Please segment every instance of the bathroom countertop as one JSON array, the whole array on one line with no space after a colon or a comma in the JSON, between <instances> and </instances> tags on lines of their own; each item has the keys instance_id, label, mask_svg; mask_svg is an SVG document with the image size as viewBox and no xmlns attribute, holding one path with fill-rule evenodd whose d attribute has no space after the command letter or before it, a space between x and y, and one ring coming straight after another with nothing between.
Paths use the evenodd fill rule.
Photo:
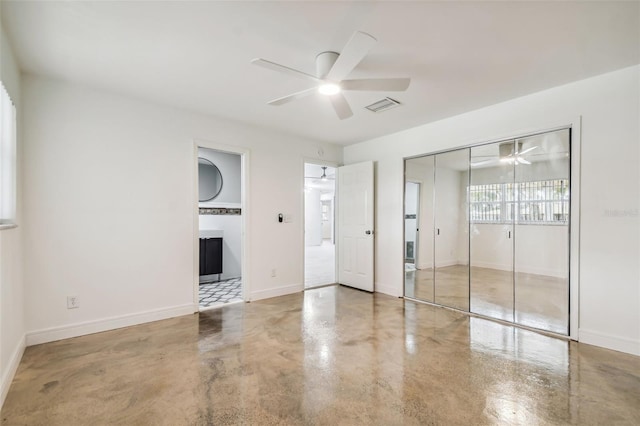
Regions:
<instances>
[{"instance_id":1,"label":"bathroom countertop","mask_svg":"<svg viewBox=\"0 0 640 426\"><path fill-rule=\"evenodd\" d=\"M199 233L199 237L202 238L222 238L223 236L223 231L221 230L200 230Z\"/></svg>"}]
</instances>

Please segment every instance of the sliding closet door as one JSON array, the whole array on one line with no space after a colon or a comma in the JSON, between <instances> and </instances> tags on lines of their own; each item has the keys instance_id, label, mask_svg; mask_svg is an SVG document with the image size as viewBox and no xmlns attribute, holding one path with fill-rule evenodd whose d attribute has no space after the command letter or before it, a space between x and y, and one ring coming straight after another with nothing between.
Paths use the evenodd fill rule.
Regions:
<instances>
[{"instance_id":1,"label":"sliding closet door","mask_svg":"<svg viewBox=\"0 0 640 426\"><path fill-rule=\"evenodd\" d=\"M471 312L512 322L514 318L513 264L514 244L514 193L513 189L514 177L514 140L471 148L469 193L470 215L470 306Z\"/></svg>"},{"instance_id":2,"label":"sliding closet door","mask_svg":"<svg viewBox=\"0 0 640 426\"><path fill-rule=\"evenodd\" d=\"M468 183L469 149L463 149L435 155L435 303L467 311L469 310L469 269L467 203L466 190Z\"/></svg>"},{"instance_id":3,"label":"sliding closet door","mask_svg":"<svg viewBox=\"0 0 640 426\"><path fill-rule=\"evenodd\" d=\"M433 266L434 232L434 155L405 160L405 243L404 252L405 262L405 296L430 302L434 302L434 270Z\"/></svg>"},{"instance_id":4,"label":"sliding closet door","mask_svg":"<svg viewBox=\"0 0 640 426\"><path fill-rule=\"evenodd\" d=\"M517 210L515 230L515 322L524 325L561 334L568 335L569 277L569 218L570 136L569 129L524 138L518 141L518 152L515 170L515 180L517 199Z\"/></svg>"}]
</instances>

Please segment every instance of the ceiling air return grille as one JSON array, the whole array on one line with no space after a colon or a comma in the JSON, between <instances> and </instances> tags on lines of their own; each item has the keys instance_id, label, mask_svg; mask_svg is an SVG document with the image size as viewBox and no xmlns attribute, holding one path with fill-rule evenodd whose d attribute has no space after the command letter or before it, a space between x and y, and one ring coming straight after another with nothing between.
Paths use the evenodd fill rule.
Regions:
<instances>
[{"instance_id":1,"label":"ceiling air return grille","mask_svg":"<svg viewBox=\"0 0 640 426\"><path fill-rule=\"evenodd\" d=\"M373 112L381 112L402 105L397 101L388 97L383 99L365 107L367 109Z\"/></svg>"}]
</instances>

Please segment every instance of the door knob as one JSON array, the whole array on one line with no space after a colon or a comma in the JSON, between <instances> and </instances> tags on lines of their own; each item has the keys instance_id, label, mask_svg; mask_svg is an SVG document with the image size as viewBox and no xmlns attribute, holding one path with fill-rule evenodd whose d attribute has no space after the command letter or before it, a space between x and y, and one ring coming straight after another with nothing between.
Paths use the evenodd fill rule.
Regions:
<instances>
[{"instance_id":1,"label":"door knob","mask_svg":"<svg viewBox=\"0 0 640 426\"><path fill-rule=\"evenodd\" d=\"M371 235L372 233L372 231L370 230L366 230L365 233L367 235Z\"/></svg>"}]
</instances>

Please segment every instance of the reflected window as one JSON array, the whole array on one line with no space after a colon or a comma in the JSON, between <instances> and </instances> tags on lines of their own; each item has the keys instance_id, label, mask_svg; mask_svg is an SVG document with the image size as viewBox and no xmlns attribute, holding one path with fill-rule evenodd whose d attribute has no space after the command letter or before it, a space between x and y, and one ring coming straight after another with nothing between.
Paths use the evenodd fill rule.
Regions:
<instances>
[{"instance_id":1,"label":"reflected window","mask_svg":"<svg viewBox=\"0 0 640 426\"><path fill-rule=\"evenodd\" d=\"M568 179L552 179L554 180L534 181L511 183L472 185L468 187L470 207L470 223L506 223L514 221L519 224L567 224L569 217L569 184Z\"/></svg>"}]
</instances>

